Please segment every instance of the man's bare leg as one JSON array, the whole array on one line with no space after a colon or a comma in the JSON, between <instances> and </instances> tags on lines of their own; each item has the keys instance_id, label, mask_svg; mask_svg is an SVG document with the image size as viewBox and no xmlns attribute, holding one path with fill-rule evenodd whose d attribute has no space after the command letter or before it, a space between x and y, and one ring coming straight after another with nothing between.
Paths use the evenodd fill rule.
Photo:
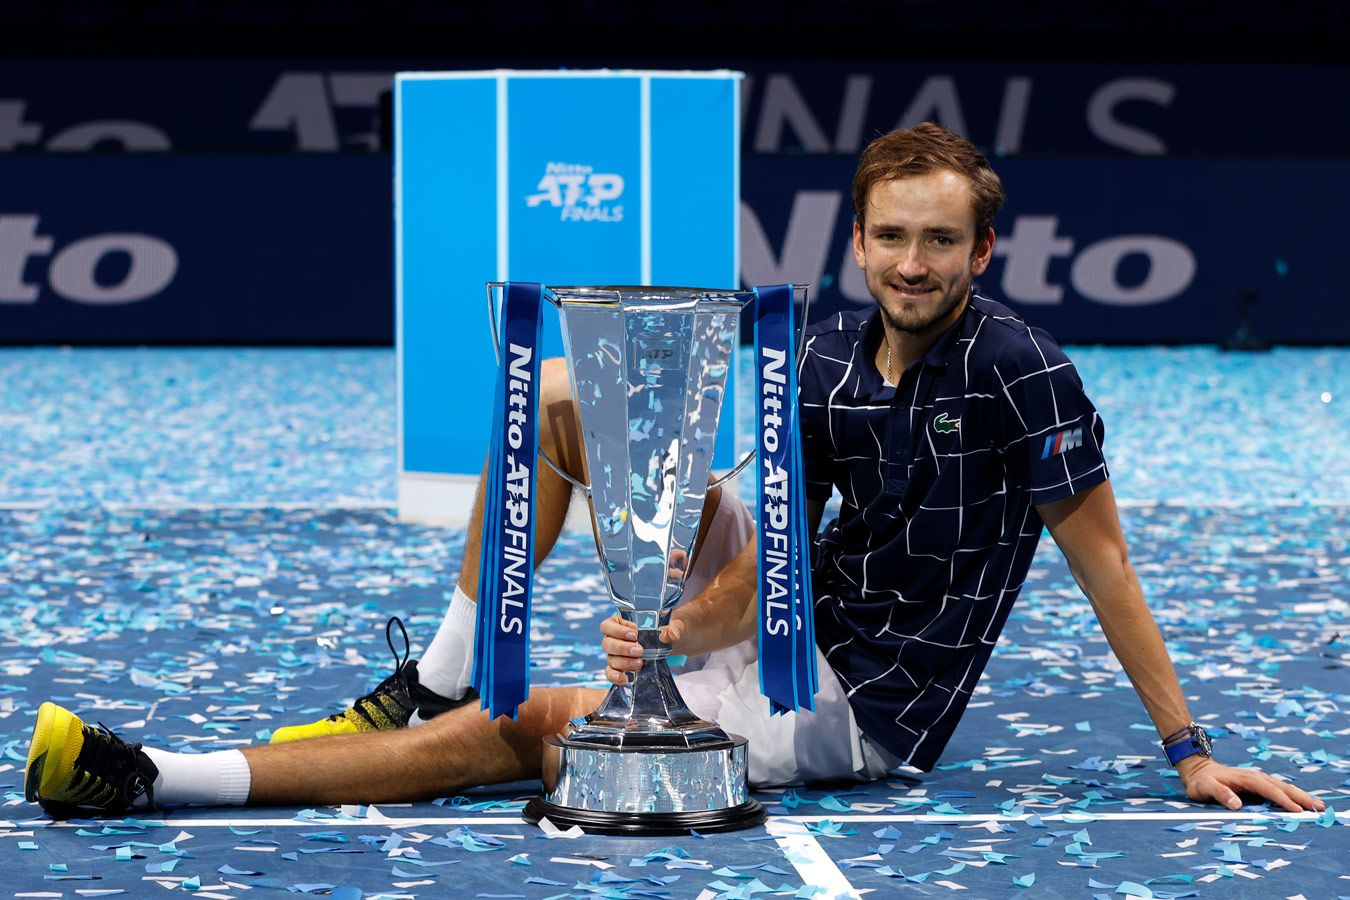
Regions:
<instances>
[{"instance_id":1,"label":"man's bare leg","mask_svg":"<svg viewBox=\"0 0 1350 900\"><path fill-rule=\"evenodd\" d=\"M534 688L515 721L503 716L491 721L476 705L451 710L418 728L321 738L288 744L249 747L243 751L251 773L248 805L277 805L400 802L442 797L471 786L536 778L540 776L543 738L561 730L570 719L593 711L605 695L603 690L578 688Z\"/></svg>"},{"instance_id":2,"label":"man's bare leg","mask_svg":"<svg viewBox=\"0 0 1350 900\"><path fill-rule=\"evenodd\" d=\"M26 799L39 802L55 817L64 818L92 808L117 812L147 803L217 805L281 805L413 801L448 795L467 787L540 777L544 738L561 730L568 721L597 707L604 691L579 688L537 688L520 708L518 718L489 720L486 713L469 705L447 712L420 728L378 731L200 754L184 754L130 745L106 730L88 727L75 715L53 703L42 703L30 746L24 781Z\"/></svg>"},{"instance_id":3,"label":"man's bare leg","mask_svg":"<svg viewBox=\"0 0 1350 900\"><path fill-rule=\"evenodd\" d=\"M586 483L586 464L581 447L579 426L571 396L565 361L557 357L541 361L539 412L539 448L578 482ZM572 495L572 485L542 460L537 460L535 471L535 564L540 564L555 545L565 522ZM485 499L481 488L487 477L486 462L482 470L471 511L458 585L471 599L477 596Z\"/></svg>"}]
</instances>

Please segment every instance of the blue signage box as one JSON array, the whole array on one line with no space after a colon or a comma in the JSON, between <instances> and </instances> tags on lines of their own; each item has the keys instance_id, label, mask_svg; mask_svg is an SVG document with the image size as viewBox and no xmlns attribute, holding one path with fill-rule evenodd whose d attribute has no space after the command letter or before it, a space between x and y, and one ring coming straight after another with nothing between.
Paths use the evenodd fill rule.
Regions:
<instances>
[{"instance_id":1,"label":"blue signage box","mask_svg":"<svg viewBox=\"0 0 1350 900\"><path fill-rule=\"evenodd\" d=\"M465 523L484 459L496 365L488 323L486 283L512 280L561 285L677 285L725 288L739 287L739 72L726 71L500 71L401 73L394 79L396 340L399 382L399 514L405 520ZM555 315L549 312L543 355L563 353ZM717 450L720 467L732 463L733 428L722 427ZM734 406L729 401L722 421L734 423Z\"/></svg>"}]
</instances>

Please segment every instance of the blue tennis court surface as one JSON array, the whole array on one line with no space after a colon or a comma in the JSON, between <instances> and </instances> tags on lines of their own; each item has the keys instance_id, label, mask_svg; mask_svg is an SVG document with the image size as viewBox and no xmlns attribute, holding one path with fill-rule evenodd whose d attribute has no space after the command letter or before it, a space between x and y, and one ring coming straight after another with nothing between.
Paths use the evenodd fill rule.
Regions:
<instances>
[{"instance_id":1,"label":"blue tennis court surface","mask_svg":"<svg viewBox=\"0 0 1350 900\"><path fill-rule=\"evenodd\" d=\"M394 513L394 356L390 350L0 350L0 767L0 844L8 864L0 895L29 897L154 896L171 889L211 898L279 891L350 897L699 897L944 895L1350 897L1350 542L1350 350L1304 349L1231 356L1205 348L1068 348L1108 428L1106 450L1134 563L1175 660L1194 715L1214 733L1221 761L1258 765L1322 797L1329 811L1290 816L1257 804L1238 811L1190 804L1156 747L1154 730L1048 536L970 709L934 773L904 773L870 785L832 784L757 793L772 813L768 826L739 833L683 838L550 837L518 817L538 782L484 788L431 803L369 807L168 810L138 817L53 824L22 799L22 767L36 706L49 698L150 746L205 751L266 740L273 728L325 715L390 672L384 619L402 616L418 648L434 633L459 565L462 531L397 523ZM568 534L539 574L533 640L536 683L600 685L596 624L606 613L590 537Z\"/></svg>"}]
</instances>

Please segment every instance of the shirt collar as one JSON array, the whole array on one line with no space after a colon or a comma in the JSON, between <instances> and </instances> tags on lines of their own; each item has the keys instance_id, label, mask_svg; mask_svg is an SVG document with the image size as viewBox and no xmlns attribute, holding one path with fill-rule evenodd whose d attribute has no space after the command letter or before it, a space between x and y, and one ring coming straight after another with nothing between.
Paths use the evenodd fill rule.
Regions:
<instances>
[{"instance_id":1,"label":"shirt collar","mask_svg":"<svg viewBox=\"0 0 1350 900\"><path fill-rule=\"evenodd\" d=\"M970 315L971 304L969 299L965 308L960 316L949 328L945 330L921 358L925 365L941 368L945 368L949 364L965 328L966 321Z\"/></svg>"},{"instance_id":2,"label":"shirt collar","mask_svg":"<svg viewBox=\"0 0 1350 900\"><path fill-rule=\"evenodd\" d=\"M920 359L924 365L939 368L947 367L962 337L967 321L971 314L971 306L975 296L973 291L960 317L940 335ZM874 308L865 326L863 346L867 354L864 370L867 374L868 382L873 394L883 389L885 381L872 361L884 337L879 308Z\"/></svg>"}]
</instances>

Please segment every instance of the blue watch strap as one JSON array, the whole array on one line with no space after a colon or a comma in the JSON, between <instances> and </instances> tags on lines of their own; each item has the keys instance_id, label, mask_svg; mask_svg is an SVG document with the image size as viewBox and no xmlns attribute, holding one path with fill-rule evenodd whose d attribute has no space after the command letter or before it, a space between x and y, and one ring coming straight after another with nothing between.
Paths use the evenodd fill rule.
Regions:
<instances>
[{"instance_id":1,"label":"blue watch strap","mask_svg":"<svg viewBox=\"0 0 1350 900\"><path fill-rule=\"evenodd\" d=\"M1190 731L1186 737L1174 743L1164 743L1163 748L1170 763L1174 766L1181 761L1194 755L1212 756L1212 744L1208 734L1201 726L1193 722L1182 731Z\"/></svg>"},{"instance_id":2,"label":"blue watch strap","mask_svg":"<svg viewBox=\"0 0 1350 900\"><path fill-rule=\"evenodd\" d=\"M1193 755L1201 753L1203 749L1200 743L1192 736L1171 745L1164 747L1169 762L1174 766L1180 761Z\"/></svg>"}]
</instances>

